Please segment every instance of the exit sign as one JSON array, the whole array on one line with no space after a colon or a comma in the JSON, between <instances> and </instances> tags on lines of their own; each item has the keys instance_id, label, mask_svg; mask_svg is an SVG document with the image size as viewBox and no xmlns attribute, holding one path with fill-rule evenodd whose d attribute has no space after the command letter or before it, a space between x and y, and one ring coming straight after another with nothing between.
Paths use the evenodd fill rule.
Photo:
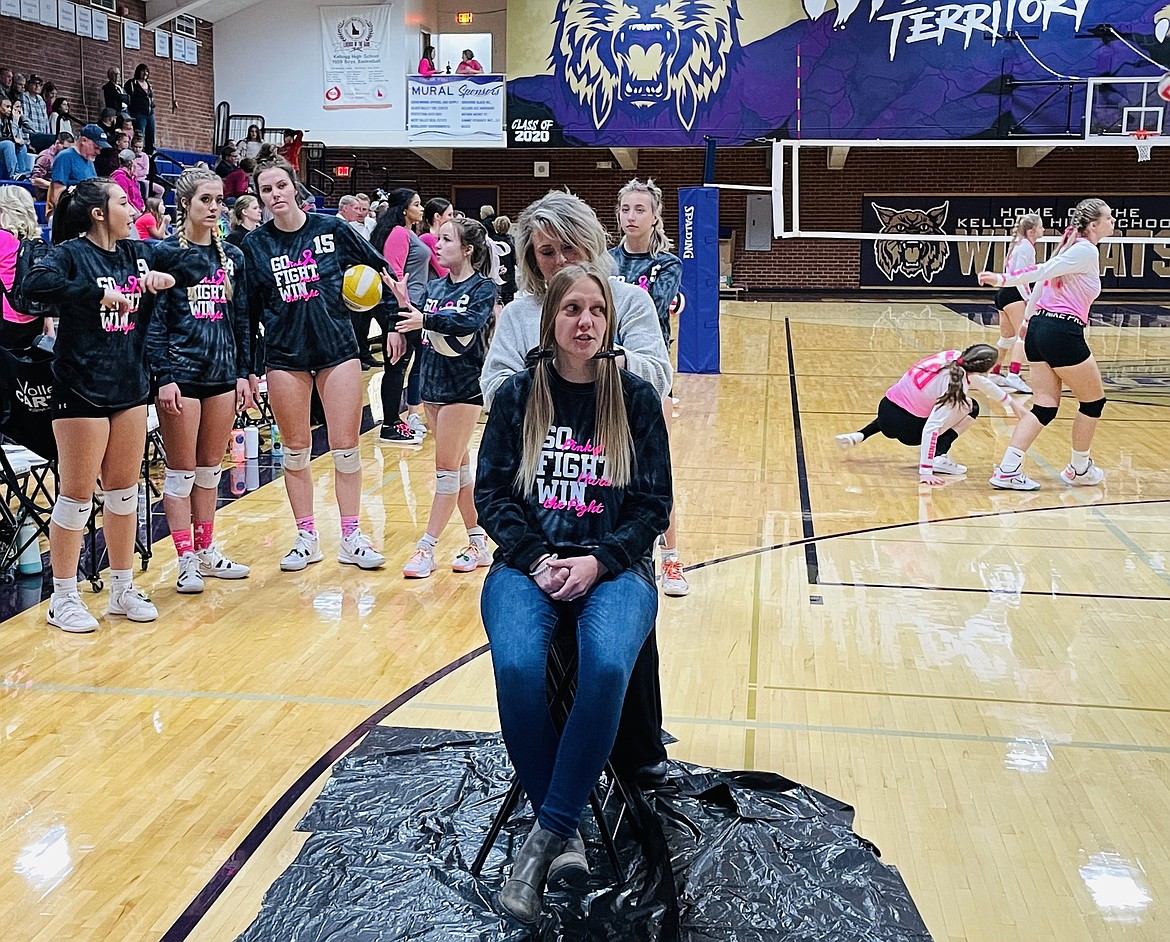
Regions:
<instances>
[{"instance_id":1,"label":"exit sign","mask_svg":"<svg viewBox=\"0 0 1170 942\"><path fill-rule=\"evenodd\" d=\"M456 22L460 25L468 25L473 23L473 13L469 12L458 12L456 15Z\"/></svg>"},{"instance_id":2,"label":"exit sign","mask_svg":"<svg viewBox=\"0 0 1170 942\"><path fill-rule=\"evenodd\" d=\"M352 171L352 167L347 165L340 165L335 167L335 175L340 178L350 178Z\"/></svg>"}]
</instances>

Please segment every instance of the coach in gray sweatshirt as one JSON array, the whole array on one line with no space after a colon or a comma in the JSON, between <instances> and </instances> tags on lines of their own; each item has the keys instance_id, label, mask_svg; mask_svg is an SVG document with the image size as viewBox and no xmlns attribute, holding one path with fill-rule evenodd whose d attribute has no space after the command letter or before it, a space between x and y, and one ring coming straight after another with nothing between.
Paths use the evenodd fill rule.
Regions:
<instances>
[{"instance_id":1,"label":"coach in gray sweatshirt","mask_svg":"<svg viewBox=\"0 0 1170 942\"><path fill-rule=\"evenodd\" d=\"M513 228L520 294L502 309L481 375L481 387L487 409L503 380L525 368L525 355L539 345L539 329L542 304L548 281L558 270L571 263L590 262L612 272L605 231L593 210L582 199L563 191L552 191L525 209ZM624 354L624 368L650 383L661 396L668 395L672 382L672 369L653 302L647 292L634 285L611 279L611 287L617 314L616 339Z\"/></svg>"}]
</instances>

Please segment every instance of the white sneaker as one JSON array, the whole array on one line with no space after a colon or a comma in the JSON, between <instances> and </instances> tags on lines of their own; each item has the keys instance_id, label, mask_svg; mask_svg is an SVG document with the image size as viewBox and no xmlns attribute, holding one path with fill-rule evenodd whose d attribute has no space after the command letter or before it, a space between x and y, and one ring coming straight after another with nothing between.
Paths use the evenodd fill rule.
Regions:
<instances>
[{"instance_id":1,"label":"white sneaker","mask_svg":"<svg viewBox=\"0 0 1170 942\"><path fill-rule=\"evenodd\" d=\"M1033 390L1023 381L1019 374L1009 373L1002 377L1003 381L999 384L1003 387L1022 394L1032 394Z\"/></svg>"},{"instance_id":2,"label":"white sneaker","mask_svg":"<svg viewBox=\"0 0 1170 942\"><path fill-rule=\"evenodd\" d=\"M481 546L472 541L458 552L453 560L452 567L453 571L463 573L471 572L478 568L491 567L493 560L493 555L485 545Z\"/></svg>"},{"instance_id":3,"label":"white sneaker","mask_svg":"<svg viewBox=\"0 0 1170 942\"><path fill-rule=\"evenodd\" d=\"M250 573L250 567L236 562L225 556L218 550L214 543L196 553L200 563L200 572L203 577L209 577L232 580L247 578Z\"/></svg>"},{"instance_id":4,"label":"white sneaker","mask_svg":"<svg viewBox=\"0 0 1170 942\"><path fill-rule=\"evenodd\" d=\"M1060 473L1060 478L1069 486L1094 486L1103 482L1104 473L1090 458L1088 465L1084 472L1077 473L1070 462Z\"/></svg>"},{"instance_id":5,"label":"white sneaker","mask_svg":"<svg viewBox=\"0 0 1170 942\"><path fill-rule=\"evenodd\" d=\"M1025 491L1032 491L1040 489L1041 484L1025 476L1021 468L1010 474L1005 474L997 465L993 474L989 481L992 486L998 489L1007 489Z\"/></svg>"},{"instance_id":6,"label":"white sneaker","mask_svg":"<svg viewBox=\"0 0 1170 942\"><path fill-rule=\"evenodd\" d=\"M416 434L416 436L420 439L427 434L428 430L424 423L418 415L414 413L410 413L405 424L410 427Z\"/></svg>"},{"instance_id":7,"label":"white sneaker","mask_svg":"<svg viewBox=\"0 0 1170 942\"><path fill-rule=\"evenodd\" d=\"M844 448L849 448L861 443L865 439L861 431L841 434L836 436L836 441L839 447Z\"/></svg>"},{"instance_id":8,"label":"white sneaker","mask_svg":"<svg viewBox=\"0 0 1170 942\"><path fill-rule=\"evenodd\" d=\"M687 595L691 589L684 575L680 561L676 558L663 560L662 564L661 583L664 594L673 597L682 597Z\"/></svg>"},{"instance_id":9,"label":"white sneaker","mask_svg":"<svg viewBox=\"0 0 1170 942\"><path fill-rule=\"evenodd\" d=\"M1004 388L1009 388L1008 383L1005 377L1005 374L999 373L990 373L989 378L998 386Z\"/></svg>"},{"instance_id":10,"label":"white sneaker","mask_svg":"<svg viewBox=\"0 0 1170 942\"><path fill-rule=\"evenodd\" d=\"M403 575L407 578L427 578L434 572L436 565L433 551L419 546L403 568Z\"/></svg>"},{"instance_id":11,"label":"white sneaker","mask_svg":"<svg viewBox=\"0 0 1170 942\"><path fill-rule=\"evenodd\" d=\"M934 457L933 462L933 471L938 474L961 475L967 473L967 467L956 462L947 455L939 455Z\"/></svg>"},{"instance_id":12,"label":"white sneaker","mask_svg":"<svg viewBox=\"0 0 1170 942\"><path fill-rule=\"evenodd\" d=\"M62 595L55 595L51 597L47 614L48 623L64 631L72 633L87 633L95 631L100 624L89 612L78 592L75 590Z\"/></svg>"},{"instance_id":13,"label":"white sneaker","mask_svg":"<svg viewBox=\"0 0 1170 942\"><path fill-rule=\"evenodd\" d=\"M300 571L310 564L319 562L324 558L320 548L319 535L305 530L298 530L297 539L291 551L281 560L280 567L282 571Z\"/></svg>"},{"instance_id":14,"label":"white sneaker","mask_svg":"<svg viewBox=\"0 0 1170 942\"><path fill-rule=\"evenodd\" d=\"M369 539L359 530L355 530L349 537L343 537L340 544L338 559L341 564L355 565L364 570L371 570L381 567L385 561L384 555L374 550Z\"/></svg>"},{"instance_id":15,"label":"white sneaker","mask_svg":"<svg viewBox=\"0 0 1170 942\"><path fill-rule=\"evenodd\" d=\"M200 569L200 558L195 552L187 552L180 556L178 562L178 575L176 581L176 591L182 594L197 594L204 592L204 582Z\"/></svg>"},{"instance_id":16,"label":"white sneaker","mask_svg":"<svg viewBox=\"0 0 1170 942\"><path fill-rule=\"evenodd\" d=\"M107 615L122 615L135 622L147 622L154 621L158 616L158 611L145 593L131 583L124 586L111 586Z\"/></svg>"}]
</instances>

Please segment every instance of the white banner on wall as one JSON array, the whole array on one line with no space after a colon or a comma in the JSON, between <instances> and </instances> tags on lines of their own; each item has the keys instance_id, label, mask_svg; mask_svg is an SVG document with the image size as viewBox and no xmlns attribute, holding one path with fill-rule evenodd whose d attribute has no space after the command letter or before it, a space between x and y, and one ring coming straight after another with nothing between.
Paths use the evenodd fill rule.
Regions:
<instances>
[{"instance_id":1,"label":"white banner on wall","mask_svg":"<svg viewBox=\"0 0 1170 942\"><path fill-rule=\"evenodd\" d=\"M55 28L58 26L58 12L56 0L40 0L40 23L45 26Z\"/></svg>"},{"instance_id":2,"label":"white banner on wall","mask_svg":"<svg viewBox=\"0 0 1170 942\"><path fill-rule=\"evenodd\" d=\"M12 17L19 17L20 13L20 0L0 0L0 14Z\"/></svg>"},{"instance_id":3,"label":"white banner on wall","mask_svg":"<svg viewBox=\"0 0 1170 942\"><path fill-rule=\"evenodd\" d=\"M95 9L92 14L92 36L95 40L108 41L109 36L108 31L108 15Z\"/></svg>"},{"instance_id":4,"label":"white banner on wall","mask_svg":"<svg viewBox=\"0 0 1170 942\"><path fill-rule=\"evenodd\" d=\"M72 33L76 31L76 5L70 0L59 0L58 5L58 28L63 31Z\"/></svg>"},{"instance_id":5,"label":"white banner on wall","mask_svg":"<svg viewBox=\"0 0 1170 942\"><path fill-rule=\"evenodd\" d=\"M20 5L20 17L24 20L32 22L39 22L40 18L40 4L39 0L21 0Z\"/></svg>"},{"instance_id":6,"label":"white banner on wall","mask_svg":"<svg viewBox=\"0 0 1170 942\"><path fill-rule=\"evenodd\" d=\"M408 82L408 123L407 136L410 144L430 144L445 146L454 141L479 141L496 144L504 141L505 81L501 75L458 76L454 75L436 75L428 77L410 76Z\"/></svg>"},{"instance_id":7,"label":"white banner on wall","mask_svg":"<svg viewBox=\"0 0 1170 942\"><path fill-rule=\"evenodd\" d=\"M92 36L92 9L85 6L78 6L76 9L76 35L88 38Z\"/></svg>"},{"instance_id":8,"label":"white banner on wall","mask_svg":"<svg viewBox=\"0 0 1170 942\"><path fill-rule=\"evenodd\" d=\"M320 6L323 65L323 108L329 110L360 108L391 108L389 94L391 75L397 77L404 70L392 61L390 46L390 6Z\"/></svg>"},{"instance_id":9,"label":"white banner on wall","mask_svg":"<svg viewBox=\"0 0 1170 942\"><path fill-rule=\"evenodd\" d=\"M140 26L137 22L126 20L123 23L123 41L126 49L139 50L141 45Z\"/></svg>"},{"instance_id":10,"label":"white banner on wall","mask_svg":"<svg viewBox=\"0 0 1170 942\"><path fill-rule=\"evenodd\" d=\"M166 31L156 29L154 32L155 56L161 58L170 58L170 34Z\"/></svg>"}]
</instances>

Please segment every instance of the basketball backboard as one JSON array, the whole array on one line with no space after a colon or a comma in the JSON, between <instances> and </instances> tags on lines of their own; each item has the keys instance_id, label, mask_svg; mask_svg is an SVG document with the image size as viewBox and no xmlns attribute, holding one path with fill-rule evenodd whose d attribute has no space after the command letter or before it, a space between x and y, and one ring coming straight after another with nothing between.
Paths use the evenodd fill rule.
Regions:
<instances>
[{"instance_id":1,"label":"basketball backboard","mask_svg":"<svg viewBox=\"0 0 1170 942\"><path fill-rule=\"evenodd\" d=\"M1170 133L1170 102L1160 97L1158 87L1162 75L1140 78L1121 78L1117 77L1095 78L1088 81L1087 109L1084 129L1086 142L1107 143L1109 138L1126 142L1137 132L1145 132L1152 136L1161 136Z\"/></svg>"}]
</instances>

